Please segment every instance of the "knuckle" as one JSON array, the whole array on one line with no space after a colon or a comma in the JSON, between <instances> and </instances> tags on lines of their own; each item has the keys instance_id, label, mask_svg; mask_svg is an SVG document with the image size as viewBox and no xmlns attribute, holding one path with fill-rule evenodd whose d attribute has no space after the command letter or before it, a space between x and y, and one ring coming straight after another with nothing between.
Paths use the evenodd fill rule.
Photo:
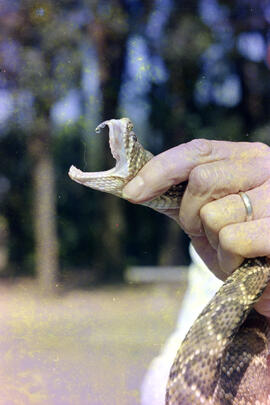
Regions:
<instances>
[{"instance_id":1,"label":"knuckle","mask_svg":"<svg viewBox=\"0 0 270 405\"><path fill-rule=\"evenodd\" d=\"M188 220L186 215L185 215L181 209L180 208L179 217L179 222L181 227L186 234L191 236L192 234L193 236L193 230L189 220Z\"/></svg>"},{"instance_id":2,"label":"knuckle","mask_svg":"<svg viewBox=\"0 0 270 405\"><path fill-rule=\"evenodd\" d=\"M202 236L203 231L200 226L200 222L198 223L197 221L191 220L189 216L185 215L185 214L180 208L179 217L179 222L181 227L187 235L191 237L194 236Z\"/></svg>"},{"instance_id":3,"label":"knuckle","mask_svg":"<svg viewBox=\"0 0 270 405\"><path fill-rule=\"evenodd\" d=\"M232 253L234 253L234 249L233 248L235 245L233 232L231 232L230 226L226 226L219 231L219 243L222 249L225 251Z\"/></svg>"},{"instance_id":4,"label":"knuckle","mask_svg":"<svg viewBox=\"0 0 270 405\"><path fill-rule=\"evenodd\" d=\"M169 187L174 184L174 180L173 176L175 175L176 169L176 163L172 161L168 161L168 159L160 155L158 155L153 157L150 161L151 166L151 170L149 173L151 177L156 176L154 177L158 179L162 178L166 179L166 183L168 187Z\"/></svg>"},{"instance_id":5,"label":"knuckle","mask_svg":"<svg viewBox=\"0 0 270 405\"><path fill-rule=\"evenodd\" d=\"M202 207L200 210L200 217L203 223L203 224L207 225L208 228L214 231L216 231L218 227L217 219L217 215L216 210L213 209L213 203L210 202Z\"/></svg>"},{"instance_id":6,"label":"knuckle","mask_svg":"<svg viewBox=\"0 0 270 405\"><path fill-rule=\"evenodd\" d=\"M254 148L254 145L256 149L261 152L269 152L270 150L269 146L266 144L262 142L255 142L253 143L252 144Z\"/></svg>"},{"instance_id":7,"label":"knuckle","mask_svg":"<svg viewBox=\"0 0 270 405\"><path fill-rule=\"evenodd\" d=\"M200 165L202 166L197 166L190 172L188 185L189 189L192 194L198 195L206 193L209 189L209 185L213 184L212 183L213 173L208 166L209 165Z\"/></svg>"},{"instance_id":8,"label":"knuckle","mask_svg":"<svg viewBox=\"0 0 270 405\"><path fill-rule=\"evenodd\" d=\"M201 139L194 139L187 143L186 146L192 150L194 151L195 150L199 155L204 156L210 155L212 152L212 145L211 141L203 138L199 138Z\"/></svg>"}]
</instances>

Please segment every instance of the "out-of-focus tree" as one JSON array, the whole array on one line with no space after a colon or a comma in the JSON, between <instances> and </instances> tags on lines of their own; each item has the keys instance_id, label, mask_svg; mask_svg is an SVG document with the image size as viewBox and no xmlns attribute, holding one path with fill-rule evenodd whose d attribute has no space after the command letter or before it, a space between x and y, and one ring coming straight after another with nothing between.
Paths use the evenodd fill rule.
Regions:
<instances>
[{"instance_id":1,"label":"out-of-focus tree","mask_svg":"<svg viewBox=\"0 0 270 405\"><path fill-rule=\"evenodd\" d=\"M50 115L53 104L66 93L69 88L78 85L79 81L81 64L79 49L81 35L79 25L72 22L74 10L72 2L66 1L60 2L27 0L10 5L6 2L6 13L1 17L2 68L6 74L7 85L13 92L14 97L27 93L33 102L31 110L32 116L30 122L23 121L28 133L28 153L33 163L33 196L32 211L34 218L35 244L36 250L36 269L41 289L48 294L54 292L58 274L58 245L56 219L56 196L54 172L51 149L52 135L52 126ZM16 58L12 66L9 62L10 55L6 48L16 48Z\"/></svg>"}]
</instances>

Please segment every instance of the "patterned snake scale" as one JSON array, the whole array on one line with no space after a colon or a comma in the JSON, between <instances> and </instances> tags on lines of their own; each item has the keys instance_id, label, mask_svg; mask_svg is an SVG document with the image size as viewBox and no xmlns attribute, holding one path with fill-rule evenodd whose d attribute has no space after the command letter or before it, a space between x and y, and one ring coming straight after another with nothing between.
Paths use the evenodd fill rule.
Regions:
<instances>
[{"instance_id":1,"label":"patterned snake scale","mask_svg":"<svg viewBox=\"0 0 270 405\"><path fill-rule=\"evenodd\" d=\"M171 405L270 405L270 376L268 360L268 348L269 328L265 318L257 313L253 308L265 288L270 277L270 266L265 258L248 259L229 277L195 322L180 346L171 369L168 382L165 403ZM127 118L107 120L97 127L98 132L107 125L109 129L109 140L111 152L116 161L116 167L103 172L83 172L73 166L69 169L69 176L75 181L88 187L113 194L122 198L122 189L153 156L150 152L146 151L139 142L133 130L132 122ZM186 185L184 183L172 187L162 195L144 204L158 211L169 215L170 209L178 209Z\"/></svg>"}]
</instances>

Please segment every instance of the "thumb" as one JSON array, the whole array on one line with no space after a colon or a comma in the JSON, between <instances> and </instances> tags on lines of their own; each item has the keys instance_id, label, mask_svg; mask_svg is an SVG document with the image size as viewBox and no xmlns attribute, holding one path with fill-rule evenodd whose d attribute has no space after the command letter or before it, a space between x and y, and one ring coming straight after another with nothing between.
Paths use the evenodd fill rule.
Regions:
<instances>
[{"instance_id":1,"label":"thumb","mask_svg":"<svg viewBox=\"0 0 270 405\"><path fill-rule=\"evenodd\" d=\"M178 184L188 179L190 173L193 168L203 163L206 163L225 158L232 154L232 142L218 141L212 141L204 139L196 139L189 142L170 149L152 158L140 171L135 178L130 181L123 189L123 197L135 203L141 203L150 200L163 193L173 185Z\"/></svg>"}]
</instances>

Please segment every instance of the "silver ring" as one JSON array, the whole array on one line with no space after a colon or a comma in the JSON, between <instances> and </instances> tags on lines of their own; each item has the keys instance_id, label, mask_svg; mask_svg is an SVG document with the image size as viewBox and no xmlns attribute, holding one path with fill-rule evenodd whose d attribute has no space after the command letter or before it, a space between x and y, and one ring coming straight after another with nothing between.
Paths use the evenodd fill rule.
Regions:
<instances>
[{"instance_id":1,"label":"silver ring","mask_svg":"<svg viewBox=\"0 0 270 405\"><path fill-rule=\"evenodd\" d=\"M239 194L245 206L246 212L246 221L249 221L253 219L253 210L250 198L249 197L245 192L239 192Z\"/></svg>"}]
</instances>

